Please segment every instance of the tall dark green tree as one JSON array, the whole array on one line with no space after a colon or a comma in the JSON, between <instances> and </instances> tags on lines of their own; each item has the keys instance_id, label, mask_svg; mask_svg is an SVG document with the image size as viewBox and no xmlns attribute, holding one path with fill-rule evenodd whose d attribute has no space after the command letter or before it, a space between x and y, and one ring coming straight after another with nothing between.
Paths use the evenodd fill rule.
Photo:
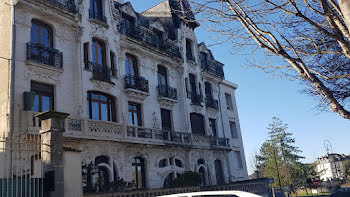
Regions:
<instances>
[{"instance_id":1,"label":"tall dark green tree","mask_svg":"<svg viewBox=\"0 0 350 197\"><path fill-rule=\"evenodd\" d=\"M288 187L292 186L295 181L296 184L301 177L300 174L304 174L303 166L300 161L303 157L299 155L301 152L298 147L295 146L295 140L292 136L292 133L287 131L288 129L288 125L284 123L277 117L273 117L272 120L267 129L269 130L268 135L269 135L269 139L265 141L260 149L260 154L257 156L259 173L266 177L274 178L274 183L272 186L277 188L282 187L288 186Z\"/></svg>"}]
</instances>

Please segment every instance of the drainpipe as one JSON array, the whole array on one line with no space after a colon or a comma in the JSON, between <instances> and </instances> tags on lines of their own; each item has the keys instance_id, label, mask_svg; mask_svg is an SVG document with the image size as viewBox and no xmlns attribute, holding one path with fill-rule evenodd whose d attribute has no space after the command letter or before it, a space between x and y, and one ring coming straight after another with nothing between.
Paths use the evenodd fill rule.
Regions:
<instances>
[{"instance_id":1,"label":"drainpipe","mask_svg":"<svg viewBox=\"0 0 350 197\"><path fill-rule=\"evenodd\" d=\"M13 137L14 129L14 110L15 82L15 52L16 34L15 15L15 4L18 3L14 1L16 0L11 0L11 5L10 3L11 11L11 20L12 30L11 41L10 64L10 84L9 91L10 101L9 106L10 104L9 119L9 131L11 139Z\"/></svg>"}]
</instances>

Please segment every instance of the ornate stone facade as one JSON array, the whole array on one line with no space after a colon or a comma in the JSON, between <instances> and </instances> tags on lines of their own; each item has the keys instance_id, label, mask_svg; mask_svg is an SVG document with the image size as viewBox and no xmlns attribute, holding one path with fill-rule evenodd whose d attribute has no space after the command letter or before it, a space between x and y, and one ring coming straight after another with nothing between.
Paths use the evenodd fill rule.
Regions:
<instances>
[{"instance_id":1,"label":"ornate stone facade","mask_svg":"<svg viewBox=\"0 0 350 197\"><path fill-rule=\"evenodd\" d=\"M66 124L65 146L80 150L82 163L94 163L108 172L108 181L112 182L118 178L122 178L127 181L133 181L133 167L131 160L136 157L143 159L145 182L141 187L154 188L162 187L169 174L176 175L185 171L197 171L203 174L205 186L217 184L218 172L225 182L247 179L247 171L234 92L237 86L225 80L223 74L218 76L204 70L203 65L206 61L215 63L217 69L222 69L222 64L217 62L203 43L198 44L194 30L199 24L185 22L178 16L173 14L167 0L143 13L136 13L129 2L125 3L118 1L102 1L102 16L91 15L90 0L76 1L77 12L69 12L54 5L47 5L51 1L19 0L16 6L16 42L14 47L16 54L16 69L14 93L14 131L34 134L40 127L28 117L36 113L24 109L24 102L31 102L23 98L23 94L32 90L31 84L35 82L53 87L53 92L51 109L71 114ZM33 21L37 21L52 29L50 51L63 53L63 62L60 68L47 65L48 60L55 61L48 53L41 54L34 51L38 58L28 58L27 43L33 42ZM108 111L100 106L97 113L91 104L87 92L96 92L109 98ZM127 78L131 71L126 71L126 58L131 55L134 57L138 76L132 79ZM137 125L131 125L129 102L138 103L140 107ZM170 111L170 128L163 128L161 108ZM166 83L159 82L159 65L166 68ZM96 53L95 42L99 41L103 47L103 58ZM208 108L209 91L211 100L218 104L216 109ZM160 7L167 16L160 19L156 12ZM110 123L101 115L94 116L104 110L108 114ZM191 114L196 114L202 117L202 122L195 122ZM169 90L176 89L176 97L169 98ZM132 28L125 26L125 20L132 20ZM156 88L161 85L167 86L165 90ZM6 114L3 109L6 105L1 105L1 114ZM190 49L193 60L188 59ZM190 75L195 76L195 81L191 81ZM221 166L214 166L218 159ZM226 94L230 95L231 101L227 100ZM197 124L203 124L199 131ZM208 60L202 59L206 53ZM229 110L227 102L232 103ZM41 100L39 104L46 105ZM126 88L127 82L131 86ZM195 129L201 133L196 134ZM104 59L99 62L98 58Z\"/></svg>"}]
</instances>

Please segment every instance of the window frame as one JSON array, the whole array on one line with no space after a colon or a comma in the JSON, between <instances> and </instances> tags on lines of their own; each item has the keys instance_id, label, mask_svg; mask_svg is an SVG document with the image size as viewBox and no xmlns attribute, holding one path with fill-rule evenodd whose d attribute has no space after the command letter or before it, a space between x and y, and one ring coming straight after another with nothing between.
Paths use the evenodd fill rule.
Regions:
<instances>
[{"instance_id":1,"label":"window frame","mask_svg":"<svg viewBox=\"0 0 350 197\"><path fill-rule=\"evenodd\" d=\"M106 44L102 40L95 38L93 38L92 41L92 47L91 45L92 53L92 59L93 63L95 63L102 66L106 66L107 65L106 62L107 62L106 57ZM102 63L99 62L99 49L101 49L102 61ZM95 47L95 51L94 49ZM95 54L95 57L94 56ZM95 62L94 60L95 59Z\"/></svg>"},{"instance_id":2,"label":"window frame","mask_svg":"<svg viewBox=\"0 0 350 197\"><path fill-rule=\"evenodd\" d=\"M209 123L209 127L211 130L212 134L214 137L218 137L218 131L216 121L216 119L212 118L210 118L208 119ZM213 132L213 128L215 129Z\"/></svg>"},{"instance_id":3,"label":"window frame","mask_svg":"<svg viewBox=\"0 0 350 197\"><path fill-rule=\"evenodd\" d=\"M142 119L141 104L134 102L128 102L128 115L129 117L131 111L132 116L132 124L130 124L130 116L129 119L129 125L138 126L142 126ZM136 111L137 119L137 125L135 125L134 118L134 114ZM132 107L132 109L130 109L130 106L136 107L136 109L135 111Z\"/></svg>"},{"instance_id":4,"label":"window frame","mask_svg":"<svg viewBox=\"0 0 350 197\"><path fill-rule=\"evenodd\" d=\"M43 112L42 105L42 97L45 96L50 98L49 110L54 110L55 105L54 104L54 96L55 98L54 91L54 86L38 82L31 81L31 91L33 91L35 92L35 96L38 96L38 112ZM33 111L34 104L31 110Z\"/></svg>"},{"instance_id":5,"label":"window frame","mask_svg":"<svg viewBox=\"0 0 350 197\"><path fill-rule=\"evenodd\" d=\"M236 165L237 163L237 169L243 169L243 162L242 158L241 151L234 151L234 154L236 158L237 162Z\"/></svg>"},{"instance_id":6,"label":"window frame","mask_svg":"<svg viewBox=\"0 0 350 197\"><path fill-rule=\"evenodd\" d=\"M233 103L231 94L227 93L225 93L225 97L227 109L233 111Z\"/></svg>"},{"instance_id":7,"label":"window frame","mask_svg":"<svg viewBox=\"0 0 350 197\"><path fill-rule=\"evenodd\" d=\"M145 169L146 165L145 164L145 159L142 157L133 157L132 160L132 170L135 170L135 179L136 187L137 189L141 189L146 188L146 178L145 173L146 175ZM139 184L139 181L138 176L139 176L141 175L141 179L142 183L141 183L142 185ZM138 167L142 168L141 169L141 174L139 174L138 171Z\"/></svg>"},{"instance_id":8,"label":"window frame","mask_svg":"<svg viewBox=\"0 0 350 197\"><path fill-rule=\"evenodd\" d=\"M229 121L230 129L231 133L231 137L236 139L237 137L238 139L238 135L237 126L236 122L232 121Z\"/></svg>"},{"instance_id":9,"label":"window frame","mask_svg":"<svg viewBox=\"0 0 350 197\"><path fill-rule=\"evenodd\" d=\"M135 77L139 76L138 64L136 56L135 56L131 54L127 53L125 57L125 74L131 76L137 76ZM130 68L131 68L130 66L131 64L129 63L132 63L132 67L134 71L134 75L132 75L130 71L131 71Z\"/></svg>"},{"instance_id":10,"label":"window frame","mask_svg":"<svg viewBox=\"0 0 350 197\"><path fill-rule=\"evenodd\" d=\"M194 113L190 113L191 130L192 134L200 135L205 136L206 136L205 119L205 118L202 114ZM196 125L200 125L199 122L193 122L196 120L192 120L197 116L198 119L200 117L201 119L200 120L201 122L202 120L201 125L202 128L199 128L199 126L194 126ZM198 129L203 129L203 131L202 132Z\"/></svg>"},{"instance_id":11,"label":"window frame","mask_svg":"<svg viewBox=\"0 0 350 197\"><path fill-rule=\"evenodd\" d=\"M115 97L112 96L108 94L96 91L88 91L87 94L88 110L87 108L88 113L88 115L87 113L89 119L94 120L93 117L92 103L95 102L99 103L98 104L98 113L99 119L97 120L104 121L116 122L116 108ZM107 106L107 120L102 120L102 113L101 106L102 104L106 104ZM106 101L95 99L92 98L92 94L94 94L100 96L105 96L107 99L107 101Z\"/></svg>"},{"instance_id":12,"label":"window frame","mask_svg":"<svg viewBox=\"0 0 350 197\"><path fill-rule=\"evenodd\" d=\"M168 78L167 71L166 67L162 66L163 65L158 65L157 68L157 77L158 85L167 86L168 86ZM162 82L161 77L165 78L164 79L164 85Z\"/></svg>"},{"instance_id":13,"label":"window frame","mask_svg":"<svg viewBox=\"0 0 350 197\"><path fill-rule=\"evenodd\" d=\"M173 126L172 119L172 111L167 109L161 108L161 116L162 130L171 131ZM164 112L169 113L169 117L166 118L169 118L169 124L171 125L167 125L170 127L165 128L163 122L164 124L163 113L166 113Z\"/></svg>"},{"instance_id":14,"label":"window frame","mask_svg":"<svg viewBox=\"0 0 350 197\"><path fill-rule=\"evenodd\" d=\"M49 25L48 24L36 19L32 19L31 24L31 30L30 41L35 44L39 44L44 46L47 47L53 48L53 30L51 26ZM48 35L49 46L44 45L42 42L42 29L47 29ZM34 43L32 39L33 33L33 25L39 26L38 27L38 43Z\"/></svg>"}]
</instances>

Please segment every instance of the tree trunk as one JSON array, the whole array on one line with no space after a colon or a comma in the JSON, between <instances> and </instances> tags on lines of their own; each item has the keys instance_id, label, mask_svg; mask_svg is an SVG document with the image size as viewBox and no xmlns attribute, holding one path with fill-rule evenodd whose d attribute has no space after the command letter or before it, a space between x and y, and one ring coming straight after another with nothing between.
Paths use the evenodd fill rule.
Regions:
<instances>
[{"instance_id":1,"label":"tree trunk","mask_svg":"<svg viewBox=\"0 0 350 197\"><path fill-rule=\"evenodd\" d=\"M343 15L344 15L344 19L348 29L350 32L350 0L339 0L339 5Z\"/></svg>"}]
</instances>

